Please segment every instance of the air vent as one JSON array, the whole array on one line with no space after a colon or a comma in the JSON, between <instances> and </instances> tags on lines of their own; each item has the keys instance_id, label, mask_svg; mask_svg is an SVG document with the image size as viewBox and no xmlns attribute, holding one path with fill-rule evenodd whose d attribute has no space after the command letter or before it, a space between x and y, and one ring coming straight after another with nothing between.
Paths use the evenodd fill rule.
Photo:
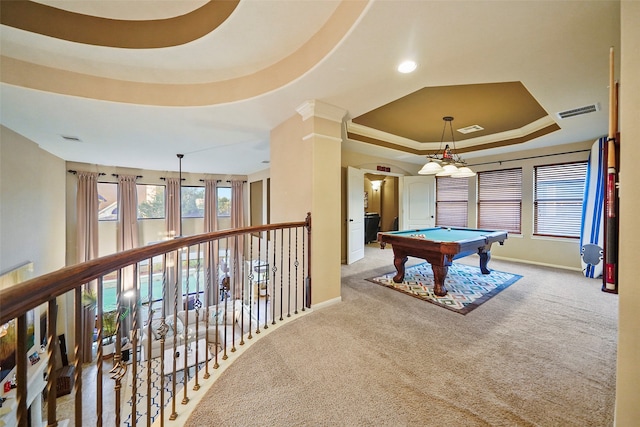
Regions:
<instances>
[{"instance_id":1,"label":"air vent","mask_svg":"<svg viewBox=\"0 0 640 427\"><path fill-rule=\"evenodd\" d=\"M72 142L82 142L80 138L75 136L61 135L64 140Z\"/></svg>"},{"instance_id":2,"label":"air vent","mask_svg":"<svg viewBox=\"0 0 640 427\"><path fill-rule=\"evenodd\" d=\"M467 134L479 131L484 130L484 128L478 125L472 125L464 128L458 129L456 130L459 132L465 134Z\"/></svg>"},{"instance_id":3,"label":"air vent","mask_svg":"<svg viewBox=\"0 0 640 427\"><path fill-rule=\"evenodd\" d=\"M593 104L577 108L556 113L559 119L563 119L589 113L595 112L600 110L600 105L598 103Z\"/></svg>"}]
</instances>

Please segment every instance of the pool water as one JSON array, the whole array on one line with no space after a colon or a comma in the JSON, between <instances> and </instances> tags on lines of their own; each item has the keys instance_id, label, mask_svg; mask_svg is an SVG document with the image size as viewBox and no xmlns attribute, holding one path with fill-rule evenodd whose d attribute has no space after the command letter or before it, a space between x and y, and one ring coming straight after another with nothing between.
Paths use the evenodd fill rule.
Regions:
<instances>
[{"instance_id":1,"label":"pool water","mask_svg":"<svg viewBox=\"0 0 640 427\"><path fill-rule=\"evenodd\" d=\"M163 273L153 274L151 290L151 298L149 298L149 283L148 276L141 276L138 286L140 295L137 301L139 305L146 305L150 300L155 301L162 300L163 294ZM117 292L117 284L116 280L103 281L103 311L106 312L116 310L117 304L116 294ZM188 278L189 294L196 292L198 283L195 271L190 272L189 277L183 277L181 290L183 295L187 293L187 280ZM199 279L199 291L203 292L205 282L204 273L201 271ZM121 296L122 305L126 303L125 297ZM174 284L166 284L169 286L174 286Z\"/></svg>"}]
</instances>

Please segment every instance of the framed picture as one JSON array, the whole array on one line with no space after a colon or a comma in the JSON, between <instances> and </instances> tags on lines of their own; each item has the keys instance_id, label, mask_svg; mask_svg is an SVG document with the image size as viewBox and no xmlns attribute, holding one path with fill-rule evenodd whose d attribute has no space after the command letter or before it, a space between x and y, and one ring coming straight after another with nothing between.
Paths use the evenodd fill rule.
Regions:
<instances>
[{"instance_id":1,"label":"framed picture","mask_svg":"<svg viewBox=\"0 0 640 427\"><path fill-rule=\"evenodd\" d=\"M10 374L16 365L17 331L16 319L13 319L8 322L0 326L0 381ZM27 262L0 275L0 290L9 287L24 281L32 277L33 273L33 262ZM26 314L27 322L27 350L31 352L35 344L35 312L32 310Z\"/></svg>"}]
</instances>

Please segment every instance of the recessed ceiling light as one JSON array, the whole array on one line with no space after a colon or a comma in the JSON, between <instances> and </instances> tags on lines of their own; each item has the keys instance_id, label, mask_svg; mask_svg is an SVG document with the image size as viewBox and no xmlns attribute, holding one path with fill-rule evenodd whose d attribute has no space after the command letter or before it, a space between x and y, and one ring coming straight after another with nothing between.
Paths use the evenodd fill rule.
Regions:
<instances>
[{"instance_id":1,"label":"recessed ceiling light","mask_svg":"<svg viewBox=\"0 0 640 427\"><path fill-rule=\"evenodd\" d=\"M414 71L417 67L417 64L413 61L409 60L403 62L398 66L397 70L401 73L410 73Z\"/></svg>"}]
</instances>

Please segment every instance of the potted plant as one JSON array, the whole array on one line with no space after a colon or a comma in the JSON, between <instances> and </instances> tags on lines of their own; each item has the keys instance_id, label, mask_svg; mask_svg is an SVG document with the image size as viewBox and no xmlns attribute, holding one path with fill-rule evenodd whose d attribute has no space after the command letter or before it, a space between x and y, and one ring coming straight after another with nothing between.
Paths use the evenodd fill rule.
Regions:
<instances>
[{"instance_id":1,"label":"potted plant","mask_svg":"<svg viewBox=\"0 0 640 427\"><path fill-rule=\"evenodd\" d=\"M111 311L103 313L102 324L102 335L103 357L111 356L114 352L117 321L117 311Z\"/></svg>"}]
</instances>

